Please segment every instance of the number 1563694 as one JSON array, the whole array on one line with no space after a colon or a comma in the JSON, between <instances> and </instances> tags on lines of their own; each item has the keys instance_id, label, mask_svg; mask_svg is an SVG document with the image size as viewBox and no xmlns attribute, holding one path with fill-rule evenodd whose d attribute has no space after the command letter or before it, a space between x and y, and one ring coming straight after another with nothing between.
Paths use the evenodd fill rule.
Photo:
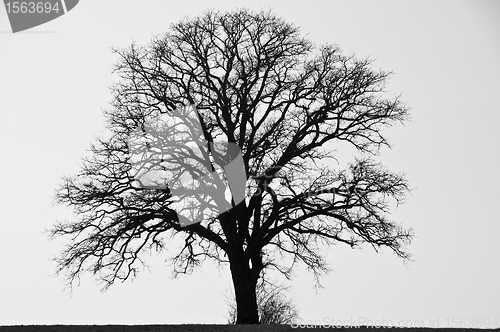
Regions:
<instances>
[{"instance_id":1,"label":"number 1563694","mask_svg":"<svg viewBox=\"0 0 500 332\"><path fill-rule=\"evenodd\" d=\"M47 2L23 2L9 1L5 3L6 9L8 14L15 14L20 13L24 14L28 13L32 14L39 13L51 13L53 12L58 13L63 8L59 8L59 2L53 2L55 3Z\"/></svg>"}]
</instances>

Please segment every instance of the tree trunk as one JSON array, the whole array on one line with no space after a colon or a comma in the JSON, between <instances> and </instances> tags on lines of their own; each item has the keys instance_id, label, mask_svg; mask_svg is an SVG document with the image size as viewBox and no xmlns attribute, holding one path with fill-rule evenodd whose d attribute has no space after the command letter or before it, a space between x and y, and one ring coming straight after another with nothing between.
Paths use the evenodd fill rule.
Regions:
<instances>
[{"instance_id":1,"label":"tree trunk","mask_svg":"<svg viewBox=\"0 0 500 332\"><path fill-rule=\"evenodd\" d=\"M255 277L255 272L250 267L248 261L235 259L236 260L230 262L232 278L234 287L237 307L237 317L236 324L258 324L259 320L256 293L256 283L258 278Z\"/></svg>"}]
</instances>

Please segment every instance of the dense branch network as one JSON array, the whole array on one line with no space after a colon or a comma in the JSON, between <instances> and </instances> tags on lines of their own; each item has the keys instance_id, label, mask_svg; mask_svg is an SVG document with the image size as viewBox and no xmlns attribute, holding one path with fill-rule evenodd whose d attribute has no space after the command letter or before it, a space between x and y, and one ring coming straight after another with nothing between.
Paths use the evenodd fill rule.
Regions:
<instances>
[{"instance_id":1,"label":"dense branch network","mask_svg":"<svg viewBox=\"0 0 500 332\"><path fill-rule=\"evenodd\" d=\"M317 47L301 36L299 29L270 13L241 10L231 13L209 12L201 16L172 25L169 33L154 38L146 48L135 45L116 52L120 59L115 69L121 80L113 87L114 100L106 115L111 136L96 143L78 175L66 178L57 192L57 202L74 207L80 218L77 222L57 224L51 231L53 236L68 235L73 238L58 260L61 271L67 269L70 282L86 271L99 275L107 288L116 280L124 280L134 275L143 262L141 253L176 245L180 248L172 258L175 273L188 273L207 258L223 263L237 257L250 262L251 270L257 279L266 268L274 268L288 276L296 262L304 262L316 275L327 270L319 249L324 244L344 243L353 247L368 243L376 248L387 247L404 259L410 258L405 250L413 233L388 219L391 199L401 203L408 191L408 183L402 175L391 172L374 160L380 148L390 144L382 134L383 129L408 118L408 112L398 97L387 97L383 87L390 73L374 70L371 61L344 55L338 47L329 45ZM160 114L167 116L177 108L191 104L196 106L207 142L222 141L236 144L241 148L247 180L247 198L227 212L187 227L181 227L172 202L186 197L173 195L168 188L155 190L141 188L130 172L128 135ZM344 169L337 168L335 149L345 145L355 147L362 156ZM208 143L205 153L214 155Z\"/></svg>"}]
</instances>

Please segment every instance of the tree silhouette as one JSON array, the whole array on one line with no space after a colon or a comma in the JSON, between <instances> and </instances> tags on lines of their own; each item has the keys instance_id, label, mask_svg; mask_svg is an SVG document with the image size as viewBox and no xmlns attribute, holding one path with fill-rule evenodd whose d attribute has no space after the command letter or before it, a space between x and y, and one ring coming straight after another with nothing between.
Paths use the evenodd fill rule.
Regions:
<instances>
[{"instance_id":1,"label":"tree silhouette","mask_svg":"<svg viewBox=\"0 0 500 332\"><path fill-rule=\"evenodd\" d=\"M344 55L336 45L316 46L301 35L298 28L269 12L253 12L244 9L226 13L213 11L172 25L168 33L156 37L146 46L132 45L126 49L115 51L119 58L115 71L120 77L113 87L113 102L105 113L109 132L108 137L97 139L78 174L65 178L56 193L56 202L72 207L78 215L78 220L56 224L50 231L52 237L68 236L70 241L57 259L59 272L64 272L70 285L86 271L103 281L105 289L117 281L133 277L145 262L144 258L151 250L177 249L172 257L174 275L190 273L207 258L222 264L229 263L237 305L237 323L258 323L256 288L259 278L266 278L266 271L275 270L289 277L296 263L302 262L317 278L329 269L321 253L322 246L343 243L356 248L367 242L376 249L387 247L404 260L410 258L405 248L412 240L412 232L387 218L392 202L401 203L408 191L408 184L403 175L391 172L376 161L380 148L389 145L381 130L408 119L408 110L398 97L388 95L383 88L391 73L374 69L371 60ZM171 135L169 121L161 122L191 106L197 116L204 142L191 149L177 143L175 158L164 151L159 151L156 161L148 164L163 170L182 183L181 174L189 174L194 180L205 172L214 173L240 152L243 170L244 200L235 200L233 188L214 198L202 190L200 185L173 190L172 185L149 187L139 183L133 167L130 136L156 124L159 138L170 138L190 132L180 129ZM353 146L359 155L346 168L336 161L337 149ZM204 211L189 221L189 213L180 218L180 209L199 212L202 206ZM185 161L182 156L198 161L197 166ZM148 152L157 151L147 143ZM220 209L220 204L226 204L230 209ZM215 189L220 183L205 186Z\"/></svg>"}]
</instances>

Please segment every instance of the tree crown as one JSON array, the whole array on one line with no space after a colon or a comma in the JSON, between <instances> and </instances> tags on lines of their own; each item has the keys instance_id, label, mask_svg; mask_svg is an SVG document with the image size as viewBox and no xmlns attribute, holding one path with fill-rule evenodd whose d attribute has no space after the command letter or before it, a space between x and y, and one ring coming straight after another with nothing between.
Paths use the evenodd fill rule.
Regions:
<instances>
[{"instance_id":1,"label":"tree crown","mask_svg":"<svg viewBox=\"0 0 500 332\"><path fill-rule=\"evenodd\" d=\"M354 247L369 242L374 248L387 247L404 259L410 258L404 247L412 239L412 232L389 220L390 198L402 203L409 187L403 175L390 172L374 159L381 147L390 145L381 130L409 118L408 110L398 97L388 96L383 87L391 73L374 69L371 60L344 55L336 45L316 46L300 34L300 30L272 13L239 10L230 13L210 12L172 25L168 33L155 37L146 47L133 45L126 49L116 50L119 60L114 69L121 79L113 86L113 102L105 115L111 135L91 146L92 157L85 160L79 175L65 178L56 195L56 202L72 206L78 214L79 221L57 224L51 231L51 235L72 235L72 240L58 259L60 270L67 270L70 282L86 271L100 275L106 288L118 279L124 280L135 274L139 265L144 263L142 253L148 250L162 250L175 237L181 237L180 248L171 258L174 264L174 273L188 273L207 258L219 261L246 260L257 279L266 268L274 268L288 276L296 262L301 261L317 275L328 269L319 249L324 244L345 243ZM183 209L200 211L202 207L218 205L213 197L192 200L193 191L186 193L175 192L168 187L153 190L141 188L131 171L130 134L161 117L168 118L185 105L195 105L205 144L197 146L198 154L189 149L177 149L192 159L206 157L194 167L189 163L166 167L164 157L156 164L175 177L187 173L195 179L202 173L223 169L219 157L233 158L228 148L220 154L214 141L239 147L245 175L245 199L237 205L231 195L224 197L232 208L221 214L213 213L200 222L183 228L179 220L179 209L173 208L175 202L184 202ZM362 154L345 169L338 169L335 161L338 144L354 146Z\"/></svg>"}]
</instances>

